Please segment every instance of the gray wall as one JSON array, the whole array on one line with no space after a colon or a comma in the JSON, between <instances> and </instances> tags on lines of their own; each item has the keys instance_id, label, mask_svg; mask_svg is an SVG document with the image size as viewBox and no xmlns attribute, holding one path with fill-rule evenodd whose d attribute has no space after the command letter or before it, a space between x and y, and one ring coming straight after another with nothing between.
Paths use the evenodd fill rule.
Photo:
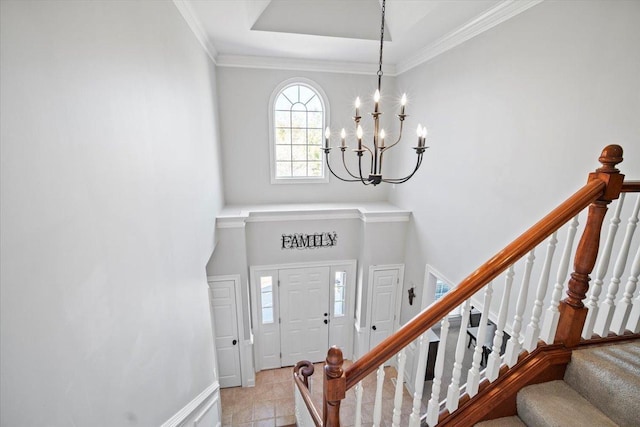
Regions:
<instances>
[{"instance_id":1,"label":"gray wall","mask_svg":"<svg viewBox=\"0 0 640 427\"><path fill-rule=\"evenodd\" d=\"M160 425L213 382L214 355L204 267L213 249L214 219L223 202L218 163L214 68L171 1L115 2L1 1L1 252L1 425L6 426L93 426Z\"/></svg>"},{"instance_id":2,"label":"gray wall","mask_svg":"<svg viewBox=\"0 0 640 427\"><path fill-rule=\"evenodd\" d=\"M640 1L563 2L546 1L450 51L397 77L398 88L410 87L415 114L426 117L430 130L427 153L423 168L413 180L390 191L390 201L413 211L414 219L409 225L405 281L422 285L425 263L429 263L447 277L458 282L586 182L588 172L598 167L597 159L604 145L616 142L624 147L626 160L620 168L631 178L640 179L640 25ZM414 160L406 155L395 167L407 167ZM402 314L404 322L418 310L416 305Z\"/></svg>"}]
</instances>

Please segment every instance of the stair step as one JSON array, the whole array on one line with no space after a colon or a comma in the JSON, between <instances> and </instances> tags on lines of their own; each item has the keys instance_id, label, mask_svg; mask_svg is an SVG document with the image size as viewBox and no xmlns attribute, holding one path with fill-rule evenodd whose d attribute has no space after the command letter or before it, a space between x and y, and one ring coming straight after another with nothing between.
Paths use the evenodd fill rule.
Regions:
<instances>
[{"instance_id":1,"label":"stair step","mask_svg":"<svg viewBox=\"0 0 640 427\"><path fill-rule=\"evenodd\" d=\"M474 427L527 427L518 416L512 416L510 417L505 417L481 422L474 425Z\"/></svg>"},{"instance_id":2,"label":"stair step","mask_svg":"<svg viewBox=\"0 0 640 427\"><path fill-rule=\"evenodd\" d=\"M517 395L517 410L520 418L527 426L548 427L586 426L611 427L618 427L615 423L565 382L559 380L528 386L519 391Z\"/></svg>"},{"instance_id":3,"label":"stair step","mask_svg":"<svg viewBox=\"0 0 640 427\"><path fill-rule=\"evenodd\" d=\"M629 343L597 347L574 351L564 377L565 381L569 385L601 411L620 426L639 426L638 416L640 412L640 349L640 341L634 341Z\"/></svg>"}]
</instances>

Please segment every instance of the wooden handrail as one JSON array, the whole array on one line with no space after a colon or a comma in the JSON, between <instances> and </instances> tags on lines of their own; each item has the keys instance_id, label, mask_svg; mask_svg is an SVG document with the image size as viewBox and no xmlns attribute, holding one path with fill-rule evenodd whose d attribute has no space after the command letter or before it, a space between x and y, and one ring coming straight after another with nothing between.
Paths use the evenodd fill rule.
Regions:
<instances>
[{"instance_id":1,"label":"wooden handrail","mask_svg":"<svg viewBox=\"0 0 640 427\"><path fill-rule=\"evenodd\" d=\"M624 181L622 185L621 192L640 192L640 181Z\"/></svg>"},{"instance_id":2,"label":"wooden handrail","mask_svg":"<svg viewBox=\"0 0 640 427\"><path fill-rule=\"evenodd\" d=\"M451 291L425 309L403 326L395 333L391 335L345 370L346 382L346 388L350 389L398 352L408 345L445 316L455 307L459 306L501 273L534 248L550 235L593 202L603 195L606 188L606 182L595 177L536 224L530 228L479 268L467 277Z\"/></svg>"},{"instance_id":3,"label":"wooden handrail","mask_svg":"<svg viewBox=\"0 0 640 427\"><path fill-rule=\"evenodd\" d=\"M297 363L293 370L293 374L294 382L300 393L302 398L304 401L308 411L316 426L317 427L323 427L322 417L313 403L308 386L308 377L314 373L314 367L312 363L308 361L302 361ZM302 374L302 380L300 377Z\"/></svg>"}]
</instances>

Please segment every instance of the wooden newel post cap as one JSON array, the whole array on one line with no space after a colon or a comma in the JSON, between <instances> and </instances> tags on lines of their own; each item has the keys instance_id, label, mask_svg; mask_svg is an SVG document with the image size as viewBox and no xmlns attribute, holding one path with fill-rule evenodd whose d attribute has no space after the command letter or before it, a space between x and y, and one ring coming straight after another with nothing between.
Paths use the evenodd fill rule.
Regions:
<instances>
[{"instance_id":1,"label":"wooden newel post cap","mask_svg":"<svg viewBox=\"0 0 640 427\"><path fill-rule=\"evenodd\" d=\"M620 171L615 166L623 161L623 150L621 146L613 144L615 145L609 145L604 148L599 158L599 162L603 165L599 169L598 167L597 172L612 173L616 173Z\"/></svg>"},{"instance_id":2,"label":"wooden newel post cap","mask_svg":"<svg viewBox=\"0 0 640 427\"><path fill-rule=\"evenodd\" d=\"M599 200L609 202L618 198L621 190L624 179L624 175L615 167L623 161L623 150L621 146L617 145L609 145L603 149L598 161L603 165L588 176L590 181L596 179L604 182L606 185L605 191Z\"/></svg>"},{"instance_id":3,"label":"wooden newel post cap","mask_svg":"<svg viewBox=\"0 0 640 427\"><path fill-rule=\"evenodd\" d=\"M342 366L344 361L342 352L337 346L332 346L328 351L326 361L325 371L327 376L330 378L337 378L341 377L343 373Z\"/></svg>"}]
</instances>

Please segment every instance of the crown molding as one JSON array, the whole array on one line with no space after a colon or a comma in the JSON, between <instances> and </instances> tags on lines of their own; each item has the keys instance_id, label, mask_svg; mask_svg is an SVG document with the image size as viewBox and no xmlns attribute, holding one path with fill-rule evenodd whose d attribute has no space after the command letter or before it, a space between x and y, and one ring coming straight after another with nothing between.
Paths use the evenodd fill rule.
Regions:
<instances>
[{"instance_id":1,"label":"crown molding","mask_svg":"<svg viewBox=\"0 0 640 427\"><path fill-rule=\"evenodd\" d=\"M376 75L378 64L370 63L359 63L335 61L308 60L306 59L251 56L231 55L221 55L217 55L217 65L221 67L235 67L244 68L267 69L302 71L321 72L353 74L368 75ZM396 65L383 65L384 75L393 76L397 76Z\"/></svg>"},{"instance_id":2,"label":"crown molding","mask_svg":"<svg viewBox=\"0 0 640 427\"><path fill-rule=\"evenodd\" d=\"M199 42L214 64L217 64L217 59L218 55L217 51L207 36L198 18L197 18L190 5L186 0L173 0L174 4Z\"/></svg>"},{"instance_id":3,"label":"crown molding","mask_svg":"<svg viewBox=\"0 0 640 427\"><path fill-rule=\"evenodd\" d=\"M417 53L406 60L402 61L397 64L397 74L401 74L419 65L424 63L449 50L482 33L517 15L542 2L544 0L506 0L462 26L437 40L433 43L421 49Z\"/></svg>"}]
</instances>

